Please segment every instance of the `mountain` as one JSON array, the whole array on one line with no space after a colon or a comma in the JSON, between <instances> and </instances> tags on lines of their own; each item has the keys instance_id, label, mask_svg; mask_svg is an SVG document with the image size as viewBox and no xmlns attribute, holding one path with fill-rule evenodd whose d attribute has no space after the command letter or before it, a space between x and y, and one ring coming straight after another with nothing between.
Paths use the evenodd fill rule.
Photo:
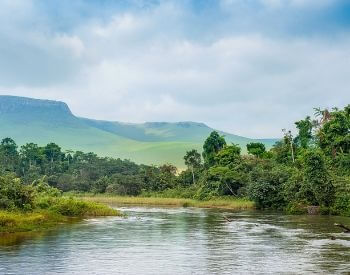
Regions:
<instances>
[{"instance_id":1,"label":"mountain","mask_svg":"<svg viewBox=\"0 0 350 275\"><path fill-rule=\"evenodd\" d=\"M73 114L65 102L54 101L12 96L0 96L0 138L11 137L20 145L31 142L43 145L53 141L66 149L79 150L87 152L94 152L102 156L118 157L130 159L136 162L150 164L172 163L183 168L183 156L186 151L193 148L201 151L204 141L213 129L202 123L190 122L181 122L171 123L167 122L125 123L114 121L108 121L96 120L78 117ZM218 131L221 135L225 135L226 142L239 144L244 152L246 143L257 141L262 142L269 148L275 143L277 139L252 139Z\"/></svg>"}]
</instances>

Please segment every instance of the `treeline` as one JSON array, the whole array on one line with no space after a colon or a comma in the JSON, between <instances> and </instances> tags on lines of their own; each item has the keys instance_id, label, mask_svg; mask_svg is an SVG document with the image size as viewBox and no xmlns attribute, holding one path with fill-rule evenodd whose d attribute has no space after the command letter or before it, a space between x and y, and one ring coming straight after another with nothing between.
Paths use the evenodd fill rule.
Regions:
<instances>
[{"instance_id":1,"label":"treeline","mask_svg":"<svg viewBox=\"0 0 350 275\"><path fill-rule=\"evenodd\" d=\"M189 170L194 171L198 189L196 194L198 198L203 199L218 196L248 197L256 202L257 207L286 210L291 213L305 213L308 206L319 206L320 213L350 216L350 105L342 109L323 110L315 109L315 118L308 117L295 123L297 130L297 134L294 138L291 131L283 130L284 135L283 139L275 144L271 150L267 151L262 143L251 143L247 145L248 155L241 156L241 149L234 144L228 145L223 137L214 131L205 142L203 149L204 165L200 164L200 159L195 151L187 152L185 159L192 159L188 164Z\"/></svg>"},{"instance_id":2,"label":"treeline","mask_svg":"<svg viewBox=\"0 0 350 275\"><path fill-rule=\"evenodd\" d=\"M93 153L74 152L69 150L64 152L56 143L51 143L41 147L33 143L29 143L18 148L14 140L10 138L4 138L0 144L0 175L11 174L21 179L22 184L29 185L39 180L43 181L56 188L64 192L71 191L101 193L107 192L122 195L139 195L142 190L153 191L162 191L162 190L175 187L176 175L176 167L167 164L159 167L143 165L138 165L128 160L115 159L104 157L99 157Z\"/></svg>"},{"instance_id":3,"label":"treeline","mask_svg":"<svg viewBox=\"0 0 350 275\"><path fill-rule=\"evenodd\" d=\"M247 145L248 155L242 155L240 147L234 144L227 144L224 137L213 131L205 141L202 154L194 150L188 151L184 157L184 161L188 169L179 173L174 165L166 164L160 166L138 165L128 160L99 157L93 153L63 151L57 144L51 143L43 147L30 143L18 148L15 142L9 138L2 139L0 146L0 176L10 175L14 178L19 178L23 186L32 185L39 181L65 192L69 191L116 194L121 195L137 195L183 197L204 200L221 196L249 198L255 202L257 207L286 210L292 213L304 213L308 206L319 206L322 213L350 215L350 105L343 109L315 110L315 118L308 117L295 123L297 130L295 138L290 131L283 130L285 136L268 151L262 143L251 143ZM0 208L2 192L0 183Z\"/></svg>"}]
</instances>

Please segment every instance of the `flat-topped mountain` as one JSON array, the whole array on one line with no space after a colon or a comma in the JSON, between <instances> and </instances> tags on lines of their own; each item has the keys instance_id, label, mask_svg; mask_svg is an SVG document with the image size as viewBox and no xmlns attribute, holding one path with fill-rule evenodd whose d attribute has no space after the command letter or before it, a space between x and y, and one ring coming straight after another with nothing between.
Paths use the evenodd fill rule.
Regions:
<instances>
[{"instance_id":1,"label":"flat-topped mountain","mask_svg":"<svg viewBox=\"0 0 350 275\"><path fill-rule=\"evenodd\" d=\"M20 145L30 141L43 145L49 142L54 142L67 149L86 151L91 151L103 156L126 158L137 162L151 164L158 164L166 162L173 163L179 166L184 166L182 158L185 152L193 148L201 151L204 141L213 129L203 123L191 122L178 122L172 123L166 122L127 123L111 121L96 120L78 117L73 114L66 103L58 101L36 99L12 96L0 96L0 138L11 137ZM218 131L225 136L227 142L239 144L244 149L246 144L253 141L262 141L268 148L277 140L273 139L256 140Z\"/></svg>"}]
</instances>

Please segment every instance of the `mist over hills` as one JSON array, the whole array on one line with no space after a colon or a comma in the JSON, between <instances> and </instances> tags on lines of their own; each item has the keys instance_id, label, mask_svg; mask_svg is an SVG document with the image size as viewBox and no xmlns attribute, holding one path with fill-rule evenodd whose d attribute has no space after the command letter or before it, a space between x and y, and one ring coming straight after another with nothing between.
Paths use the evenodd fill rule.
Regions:
<instances>
[{"instance_id":1,"label":"mist over hills","mask_svg":"<svg viewBox=\"0 0 350 275\"><path fill-rule=\"evenodd\" d=\"M20 145L31 142L43 145L53 141L65 149L80 150L86 152L94 152L101 156L106 156L129 159L139 163L153 164L172 163L183 168L183 156L186 151L193 148L201 151L204 141L213 129L203 123L191 122L177 122L173 123L167 122L127 123L113 121L108 121L89 119L75 116L71 111L66 103L58 101L44 100L13 96L0 96L0 138L11 137ZM271 147L277 139L252 139L219 131L220 134L225 135L226 142L238 144L245 150L245 145L250 142L257 141L263 142L267 147Z\"/></svg>"}]
</instances>

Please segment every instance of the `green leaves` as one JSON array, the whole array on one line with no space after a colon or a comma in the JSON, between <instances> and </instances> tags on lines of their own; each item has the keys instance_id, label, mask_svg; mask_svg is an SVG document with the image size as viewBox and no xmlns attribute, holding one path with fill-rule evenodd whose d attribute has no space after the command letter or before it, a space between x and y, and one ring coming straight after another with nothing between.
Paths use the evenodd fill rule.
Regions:
<instances>
[{"instance_id":1,"label":"green leaves","mask_svg":"<svg viewBox=\"0 0 350 275\"><path fill-rule=\"evenodd\" d=\"M215 164L215 156L226 144L224 137L219 135L217 131L212 131L210 135L205 141L203 147L203 156L206 166L210 167L211 166Z\"/></svg>"},{"instance_id":2,"label":"green leaves","mask_svg":"<svg viewBox=\"0 0 350 275\"><path fill-rule=\"evenodd\" d=\"M264 144L260 143L256 143L252 142L252 143L247 144L247 149L248 153L260 158L266 153L266 149Z\"/></svg>"}]
</instances>

